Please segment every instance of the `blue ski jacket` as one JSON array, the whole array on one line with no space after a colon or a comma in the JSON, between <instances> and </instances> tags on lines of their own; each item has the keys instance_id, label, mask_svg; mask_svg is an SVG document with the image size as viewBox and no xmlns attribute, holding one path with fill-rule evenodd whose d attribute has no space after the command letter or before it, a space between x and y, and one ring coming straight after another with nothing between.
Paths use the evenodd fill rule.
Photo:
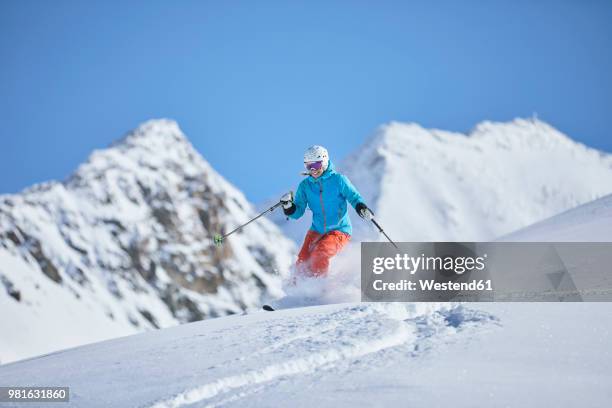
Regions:
<instances>
[{"instance_id":1,"label":"blue ski jacket","mask_svg":"<svg viewBox=\"0 0 612 408\"><path fill-rule=\"evenodd\" d=\"M335 171L333 164L330 159L327 170L318 178L309 176L300 182L294 197L295 211L287 216L296 220L303 215L307 207L313 212L311 229L321 234L335 230L352 235L352 226L347 211L347 201L355 208L360 203L364 203L363 198L352 184L347 177Z\"/></svg>"}]
</instances>

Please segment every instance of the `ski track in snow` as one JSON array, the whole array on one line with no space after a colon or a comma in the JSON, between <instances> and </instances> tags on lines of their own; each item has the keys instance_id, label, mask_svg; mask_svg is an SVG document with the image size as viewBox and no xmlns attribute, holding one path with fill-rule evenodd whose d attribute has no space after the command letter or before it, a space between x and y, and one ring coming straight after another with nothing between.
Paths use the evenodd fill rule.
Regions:
<instances>
[{"instance_id":1,"label":"ski track in snow","mask_svg":"<svg viewBox=\"0 0 612 408\"><path fill-rule=\"evenodd\" d=\"M259 367L232 375L227 375L179 393L170 398L153 403L152 408L192 406L214 407L234 403L248 396L273 386L291 376L306 375L325 370L342 370L342 363L348 363L365 356L373 356L382 351L394 348L401 348L401 352L415 357L429 349L435 344L434 337L440 337L442 343L450 341L449 336L472 323L479 325L489 322L496 322L496 318L488 314L467 309L462 306L446 307L423 313L402 304L369 304L347 307L330 314L319 314L312 316L301 316L276 322L265 322L265 343L271 344L247 356L242 356L210 368L234 366L246 361L250 367L259 363ZM361 363L372 365L372 359ZM278 355L285 356L284 360L278 361Z\"/></svg>"}]
</instances>

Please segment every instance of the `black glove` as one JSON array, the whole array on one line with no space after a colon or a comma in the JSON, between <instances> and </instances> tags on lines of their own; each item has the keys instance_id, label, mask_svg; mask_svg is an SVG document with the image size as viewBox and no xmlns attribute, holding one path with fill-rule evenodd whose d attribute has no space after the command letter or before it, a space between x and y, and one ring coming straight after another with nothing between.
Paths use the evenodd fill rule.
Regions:
<instances>
[{"instance_id":1,"label":"black glove","mask_svg":"<svg viewBox=\"0 0 612 408\"><path fill-rule=\"evenodd\" d=\"M293 201L294 196L292 190L281 197L280 201L282 205L284 214L286 215L290 215L294 213L296 209L296 207Z\"/></svg>"},{"instance_id":2,"label":"black glove","mask_svg":"<svg viewBox=\"0 0 612 408\"><path fill-rule=\"evenodd\" d=\"M363 203L358 203L356 206L356 210L359 216L364 219L368 221L372 219L374 215L372 211Z\"/></svg>"}]
</instances>

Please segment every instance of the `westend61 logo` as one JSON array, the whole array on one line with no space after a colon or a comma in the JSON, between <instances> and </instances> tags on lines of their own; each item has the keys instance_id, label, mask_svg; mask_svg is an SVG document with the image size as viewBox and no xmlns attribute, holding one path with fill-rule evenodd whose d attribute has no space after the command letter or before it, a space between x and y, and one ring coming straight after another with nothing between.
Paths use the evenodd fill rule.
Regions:
<instances>
[{"instance_id":1,"label":"westend61 logo","mask_svg":"<svg viewBox=\"0 0 612 408\"><path fill-rule=\"evenodd\" d=\"M612 301L612 243L591 243L477 242L399 242L395 248L391 243L367 242L361 244L361 283L362 301L570 301Z\"/></svg>"}]
</instances>

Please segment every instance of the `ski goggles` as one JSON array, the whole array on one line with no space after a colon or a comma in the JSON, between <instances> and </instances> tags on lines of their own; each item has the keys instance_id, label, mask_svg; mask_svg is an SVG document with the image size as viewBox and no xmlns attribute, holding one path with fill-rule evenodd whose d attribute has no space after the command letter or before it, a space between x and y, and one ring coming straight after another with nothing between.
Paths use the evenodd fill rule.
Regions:
<instances>
[{"instance_id":1,"label":"ski goggles","mask_svg":"<svg viewBox=\"0 0 612 408\"><path fill-rule=\"evenodd\" d=\"M313 162L306 162L304 163L307 170L310 171L316 171L320 170L323 166L323 162L321 161L317 161Z\"/></svg>"}]
</instances>

